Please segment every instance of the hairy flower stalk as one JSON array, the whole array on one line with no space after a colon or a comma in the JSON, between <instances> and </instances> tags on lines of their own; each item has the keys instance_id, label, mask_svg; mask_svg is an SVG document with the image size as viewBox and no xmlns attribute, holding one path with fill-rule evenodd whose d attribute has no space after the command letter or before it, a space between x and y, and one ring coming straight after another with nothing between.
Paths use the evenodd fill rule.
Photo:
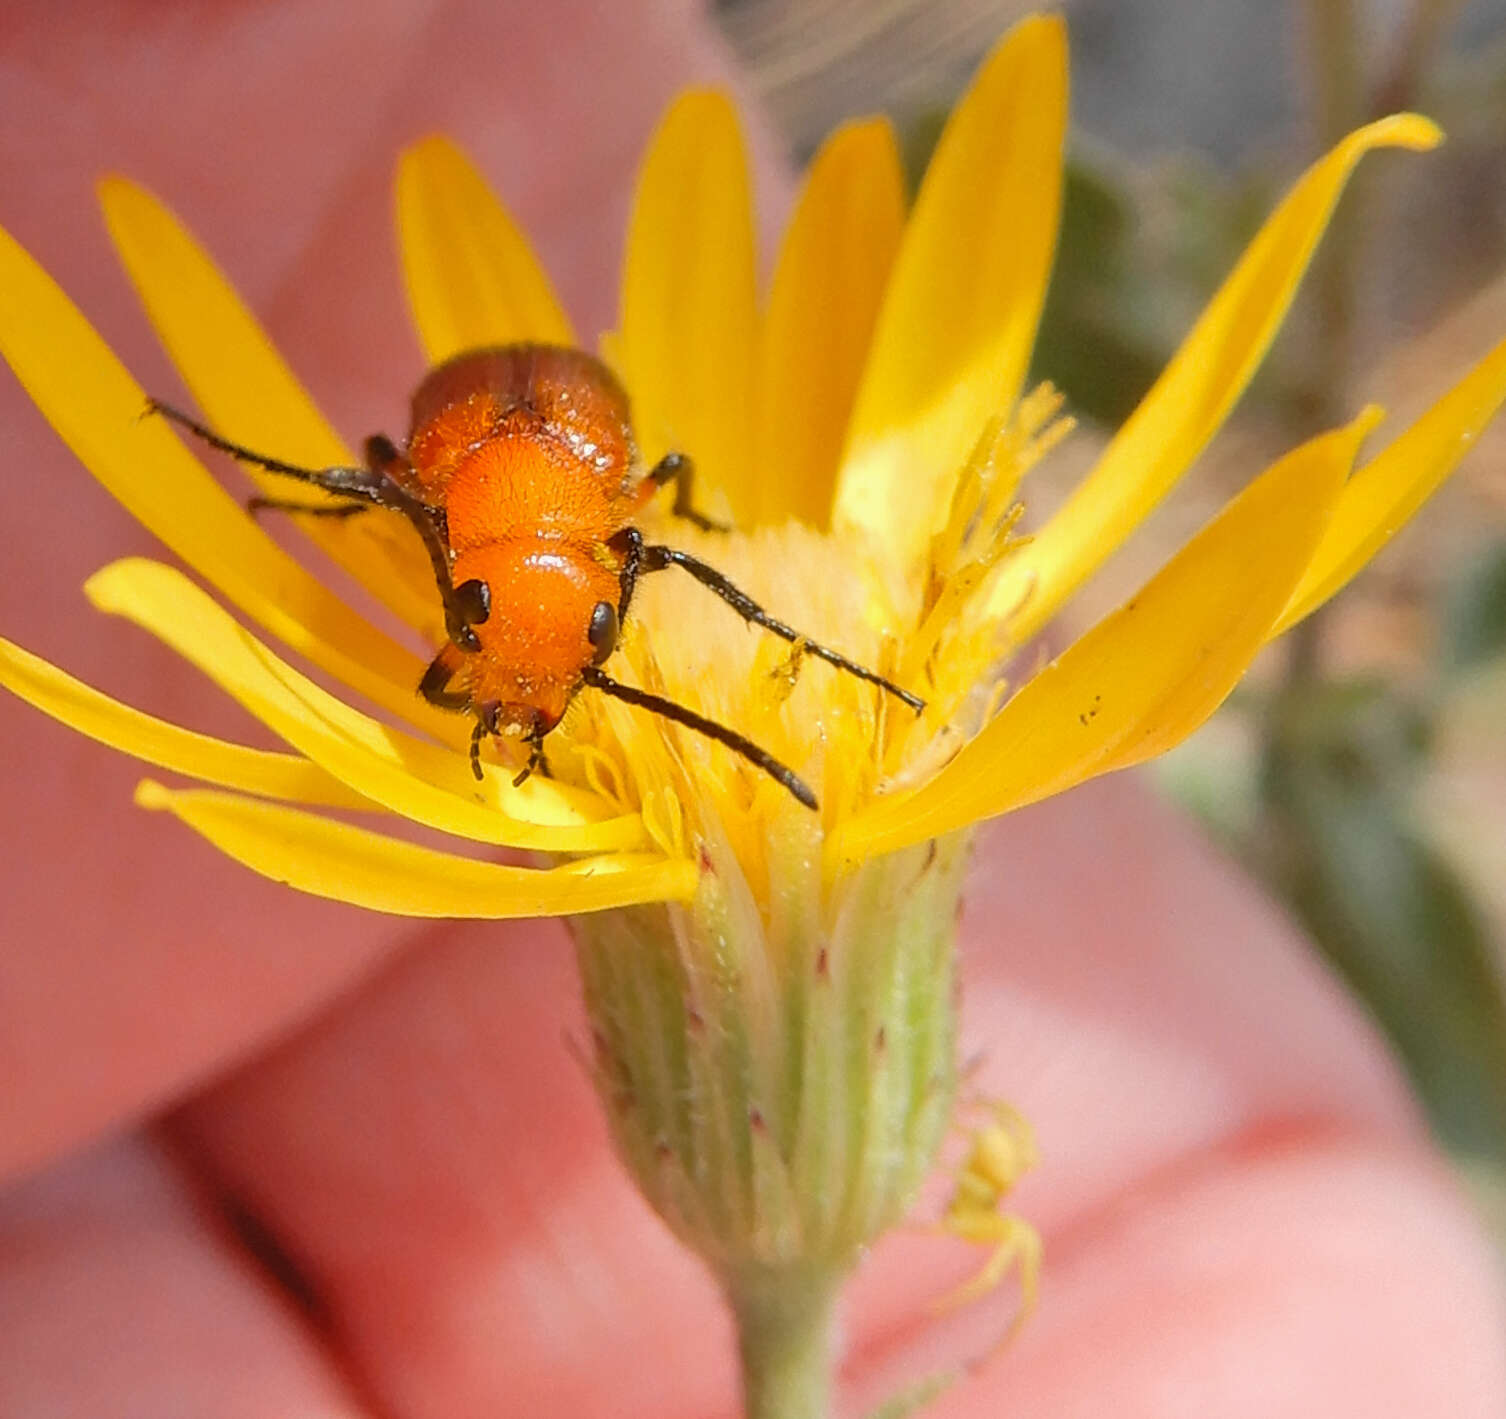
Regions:
<instances>
[{"instance_id":1,"label":"hairy flower stalk","mask_svg":"<svg viewBox=\"0 0 1506 1419\"><path fill-rule=\"evenodd\" d=\"M926 700L923 713L794 645L741 625L724 604L666 573L645 579L609 668L620 682L675 700L751 739L815 790L817 812L723 745L587 687L547 743L553 777L524 782L491 742L473 778L467 720L424 703L414 690L446 632L432 568L410 529L380 513L297 524L407 630L392 638L337 596L257 524L162 420L141 418L146 394L35 260L0 231L0 352L80 461L214 593L172 566L129 558L90 578L89 600L165 641L268 726L287 747L274 753L212 738L117 701L16 645L0 640L0 683L58 719L201 787L144 782L137 793L250 867L302 890L388 913L460 917L571 916L592 1027L591 1068L627 1169L660 1215L718 1276L738 1317L749 1413L793 1419L825 1413L832 1305L865 1246L905 1215L955 1113L955 922L974 824L1162 753L1204 722L1264 645L1337 592L1441 483L1506 397L1506 343L1489 353L1409 429L1358 463L1378 410L1310 440L1262 472L1132 598L1046 663L1020 653L1190 467L1231 411L1277 330L1352 169L1371 149L1430 147L1440 135L1424 118L1400 114L1357 130L1302 176L1262 229L1158 381L1060 511L1022 536L1021 483L1070 428L1052 389L1027 389L1026 374L1057 235L1066 113L1066 46L1060 22L1034 17L1004 38L954 112L908 215L894 136L880 120L847 125L817 155L760 304L747 167L735 111L723 95L693 91L672 106L646 154L628 239L619 327L601 343L628 392L644 466L675 448L693 454L709 507L739 530L700 534L661 513L650 534L702 557L789 623ZM208 256L154 196L114 178L99 193L112 237L153 323L209 425L228 438L312 470L357 463ZM458 149L432 138L403 154L396 194L404 273L420 340L432 364L483 346L578 341L529 245ZM997 1206L1031 1153L1028 1132L1003 1108L969 1154L942 1226L993 1249L984 1282L1018 1259L1024 1300L1032 1294L1034 1235ZM471 852L423 848L384 828L408 822L447 834ZM537 867L489 861L497 846L537 853Z\"/></svg>"}]
</instances>

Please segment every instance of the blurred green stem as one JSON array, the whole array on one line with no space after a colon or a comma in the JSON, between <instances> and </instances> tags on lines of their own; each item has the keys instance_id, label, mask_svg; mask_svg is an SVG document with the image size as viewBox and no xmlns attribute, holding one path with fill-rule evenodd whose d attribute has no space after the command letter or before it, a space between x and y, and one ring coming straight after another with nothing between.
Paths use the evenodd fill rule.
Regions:
<instances>
[{"instance_id":1,"label":"blurred green stem","mask_svg":"<svg viewBox=\"0 0 1506 1419\"><path fill-rule=\"evenodd\" d=\"M1413 105L1433 50L1460 6L1460 0L1413 0L1390 62L1374 86L1366 85L1361 5L1355 0L1306 0L1313 66L1312 77L1318 148L1326 152L1362 123ZM1309 427L1299 430L1304 436L1342 421L1349 413L1348 391L1352 376L1359 275L1362 270L1371 183L1361 171L1335 213L1313 271L1313 298L1317 316L1316 351L1302 412Z\"/></svg>"},{"instance_id":2,"label":"blurred green stem","mask_svg":"<svg viewBox=\"0 0 1506 1419\"><path fill-rule=\"evenodd\" d=\"M1358 276L1363 238L1363 180L1355 180L1336 211L1315 264L1311 297L1315 312L1314 349L1298 410L1299 434L1304 437L1339 424L1344 419L1351 373ZM1318 148L1326 152L1359 124L1366 109L1355 0L1306 0L1310 32ZM1283 690L1294 692L1321 677L1324 615L1321 610L1298 624L1289 635ZM1267 733L1266 760L1280 754L1279 735ZM1277 837L1281 824L1269 823L1269 838Z\"/></svg>"},{"instance_id":3,"label":"blurred green stem","mask_svg":"<svg viewBox=\"0 0 1506 1419\"><path fill-rule=\"evenodd\" d=\"M726 1284L736 1318L745 1395L745 1419L827 1419L834 1309L839 1279L816 1268L803 1275L784 1268L774 1271L741 1273Z\"/></svg>"},{"instance_id":4,"label":"blurred green stem","mask_svg":"<svg viewBox=\"0 0 1506 1419\"><path fill-rule=\"evenodd\" d=\"M1357 292L1356 281L1363 241L1363 183L1355 182L1335 213L1314 270L1313 298L1317 316L1315 359L1302 412L1308 434L1342 421L1350 375ZM1355 0L1308 0L1315 72L1314 82L1319 149L1329 150L1362 121L1365 111Z\"/></svg>"},{"instance_id":5,"label":"blurred green stem","mask_svg":"<svg viewBox=\"0 0 1506 1419\"><path fill-rule=\"evenodd\" d=\"M1307 15L1318 148L1326 152L1366 119L1409 106L1425 70L1427 61L1459 0L1413 0L1395 57L1381 82L1367 94L1358 0L1303 0ZM1358 173L1334 215L1313 270L1314 349L1298 410L1298 433L1302 438L1336 425L1348 416L1360 276L1370 192L1366 174ZM1271 870L1290 888L1292 863L1282 849L1296 839L1280 787L1291 770L1281 729L1289 705L1323 677L1325 612L1322 608L1297 625L1288 636L1284 678L1266 716L1263 751L1265 793L1263 845Z\"/></svg>"},{"instance_id":6,"label":"blurred green stem","mask_svg":"<svg viewBox=\"0 0 1506 1419\"><path fill-rule=\"evenodd\" d=\"M1436 43L1459 8L1460 0L1414 0L1402 25L1391 63L1369 93L1363 68L1362 0L1305 0L1312 57L1312 82L1319 151L1327 151L1362 122L1411 106ZM1314 267L1312 294L1315 313L1314 349L1305 396L1299 401L1299 433L1303 438L1348 418L1359 288L1370 203L1368 177L1361 171L1337 209ZM1294 691L1321 678L1324 614L1319 610L1290 633L1285 688Z\"/></svg>"}]
</instances>

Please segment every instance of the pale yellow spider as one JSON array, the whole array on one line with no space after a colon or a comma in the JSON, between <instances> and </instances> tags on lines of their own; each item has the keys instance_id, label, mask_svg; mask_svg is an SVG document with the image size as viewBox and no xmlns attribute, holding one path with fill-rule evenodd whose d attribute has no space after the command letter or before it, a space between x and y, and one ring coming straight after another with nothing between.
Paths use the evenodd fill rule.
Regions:
<instances>
[{"instance_id":1,"label":"pale yellow spider","mask_svg":"<svg viewBox=\"0 0 1506 1419\"><path fill-rule=\"evenodd\" d=\"M938 1224L940 1231L975 1245L993 1247L992 1254L975 1276L937 1303L937 1309L950 1309L977 1301L1001 1284L1012 1265L1017 1264L1021 1297L1019 1310L998 1345L1008 1344L1035 1308L1042 1254L1041 1238L1035 1228L1017 1215L1000 1211L1000 1206L1023 1173L1036 1164L1038 1158L1032 1130L1023 1117L1005 1103L990 1104L991 1121L974 1133L951 1198Z\"/></svg>"}]
</instances>

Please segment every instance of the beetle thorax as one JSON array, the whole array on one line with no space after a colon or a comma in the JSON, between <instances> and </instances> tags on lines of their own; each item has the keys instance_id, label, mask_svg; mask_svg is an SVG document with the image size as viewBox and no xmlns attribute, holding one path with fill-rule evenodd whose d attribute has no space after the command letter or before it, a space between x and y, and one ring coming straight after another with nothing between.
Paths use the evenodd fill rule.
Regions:
<instances>
[{"instance_id":1,"label":"beetle thorax","mask_svg":"<svg viewBox=\"0 0 1506 1419\"><path fill-rule=\"evenodd\" d=\"M457 463L447 482L444 501L450 545L457 554L488 543L516 539L554 539L603 544L619 531L625 520L627 506L620 477L607 478L564 446L538 435L503 435L490 437Z\"/></svg>"}]
</instances>

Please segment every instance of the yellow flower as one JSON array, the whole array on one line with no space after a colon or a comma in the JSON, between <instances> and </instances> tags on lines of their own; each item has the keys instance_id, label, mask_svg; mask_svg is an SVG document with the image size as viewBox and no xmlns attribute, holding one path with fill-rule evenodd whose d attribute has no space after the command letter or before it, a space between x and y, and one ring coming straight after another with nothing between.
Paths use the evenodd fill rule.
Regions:
<instances>
[{"instance_id":1,"label":"yellow flower","mask_svg":"<svg viewBox=\"0 0 1506 1419\"><path fill-rule=\"evenodd\" d=\"M1447 474L1506 391L1506 351L1497 350L1413 428L1349 477L1368 418L1304 446L1261 476L1138 595L997 705L1003 683L990 678L1159 501L1218 429L1269 343L1351 168L1372 147L1431 147L1438 133L1425 119L1399 115L1359 130L1307 173L1269 220L1155 387L1066 506L1026 544L1010 545L1014 483L1053 434L1050 399L1020 397L1057 233L1066 90L1064 37L1057 21L1035 19L1002 42L956 110L908 221L894 141L881 120L847 125L817 155L760 311L745 160L735 114L721 94L693 91L674 104L647 154L629 235L619 332L606 346L629 386L644 457L686 447L746 532L718 539L706 555L801 628L887 670L932 701L920 723L876 692L818 664L788 666L785 646L738 629L720 603L649 582L626 658L639 676L744 731L819 785L828 870L962 827L1164 751L1209 715L1262 644L1339 588ZM0 649L0 678L45 711L148 761L235 792L141 786L141 803L170 810L251 867L315 893L390 912L488 917L577 911L694 894L697 837L712 813L735 832L750 814L789 812L780 790L727 752L642 712L586 696L551 748L566 777L513 789L503 766L475 787L461 751L469 727L416 699L422 654L379 630L274 544L160 421L139 418L146 396L44 272L7 236L0 247L0 348L51 422L100 481L247 620L407 728L363 713L315 685L174 569L134 559L107 567L87 584L92 602L163 637L273 728L294 752L281 756L209 740L119 705L9 644ZM311 467L353 460L209 259L158 202L128 181L100 185L112 237L160 335L210 422L227 436ZM430 359L482 344L577 338L522 237L453 146L431 139L404 153L397 187L408 293ZM435 640L437 597L407 528L371 516L301 528L419 636ZM308 810L379 809L473 841L571 856L563 867L508 868L425 849Z\"/></svg>"}]
</instances>

